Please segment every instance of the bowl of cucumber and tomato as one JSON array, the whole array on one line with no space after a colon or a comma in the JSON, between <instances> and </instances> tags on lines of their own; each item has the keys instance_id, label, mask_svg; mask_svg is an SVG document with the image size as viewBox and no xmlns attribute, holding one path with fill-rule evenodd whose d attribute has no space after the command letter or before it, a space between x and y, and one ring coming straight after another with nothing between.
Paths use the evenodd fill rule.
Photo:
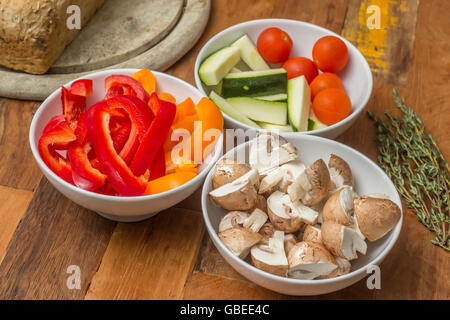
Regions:
<instances>
[{"instance_id":1,"label":"bowl of cucumber and tomato","mask_svg":"<svg viewBox=\"0 0 450 320\"><path fill-rule=\"evenodd\" d=\"M333 139L348 129L362 112L371 95L372 89L372 74L369 66L363 55L350 42L329 30L312 24L294 20L282 19L260 19L246 22L227 28L210 39L202 48L197 58L195 66L195 78L198 89L216 103L223 112L226 127L265 130L278 130L284 135L311 134Z\"/></svg>"}]
</instances>

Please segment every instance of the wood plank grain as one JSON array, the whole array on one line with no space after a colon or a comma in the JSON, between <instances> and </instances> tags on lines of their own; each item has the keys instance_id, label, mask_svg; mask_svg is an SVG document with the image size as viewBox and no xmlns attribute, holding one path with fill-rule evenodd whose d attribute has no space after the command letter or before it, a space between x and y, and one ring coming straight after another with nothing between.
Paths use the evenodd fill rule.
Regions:
<instances>
[{"instance_id":1,"label":"wood plank grain","mask_svg":"<svg viewBox=\"0 0 450 320\"><path fill-rule=\"evenodd\" d=\"M33 158L29 145L29 127L31 123L32 117L38 106L38 103L16 101L0 98L0 155L0 185L12 187L18 189L23 189L32 191L38 184L42 175Z\"/></svg>"},{"instance_id":2,"label":"wood plank grain","mask_svg":"<svg viewBox=\"0 0 450 320\"><path fill-rule=\"evenodd\" d=\"M186 280L194 265L204 230L204 225L199 212L173 208L160 213L156 216L146 221L132 224L119 223L113 235L106 251L99 269L94 277L85 299L180 299L182 294Z\"/></svg>"},{"instance_id":3,"label":"wood plank grain","mask_svg":"<svg viewBox=\"0 0 450 320\"><path fill-rule=\"evenodd\" d=\"M0 263L1 263L5 254L8 245L27 207L32 198L33 193L29 191L21 190L0 186Z\"/></svg>"},{"instance_id":4,"label":"wood plank grain","mask_svg":"<svg viewBox=\"0 0 450 320\"><path fill-rule=\"evenodd\" d=\"M419 0L349 0L347 15L342 33L344 37L353 42L366 58L375 76L386 80L387 82L398 85L405 85L407 81L410 64L412 47L414 42L416 21L418 9ZM375 22L378 17L379 26Z\"/></svg>"},{"instance_id":5,"label":"wood plank grain","mask_svg":"<svg viewBox=\"0 0 450 320\"><path fill-rule=\"evenodd\" d=\"M38 187L34 196L22 220L14 234L0 268L0 299L80 299L84 296L91 279L98 267L113 230L115 223L102 218L93 212L86 210L67 199L53 188L47 180L43 179ZM67 268L71 265L79 266L81 273L81 289L69 290L66 284L70 274L67 274Z\"/></svg>"},{"instance_id":6,"label":"wood plank grain","mask_svg":"<svg viewBox=\"0 0 450 320\"><path fill-rule=\"evenodd\" d=\"M265 300L269 299L273 300L284 299L282 300L291 299L299 300L308 299L369 299L373 297L374 291L367 289L365 281L361 281L349 287L337 292L325 295L304 297L298 296L288 296L277 293L259 286L246 280L232 279L215 275L207 274L200 272L194 272L192 276L187 281L184 294L182 299L205 300L221 299L228 300L241 300L245 299L254 300Z\"/></svg>"},{"instance_id":7,"label":"wood plank grain","mask_svg":"<svg viewBox=\"0 0 450 320\"><path fill-rule=\"evenodd\" d=\"M268 299L282 299L284 296L269 290L263 288L250 282L226 278L214 275L207 274L199 272L195 272L189 279L186 284L185 290L183 295L183 299L190 300L212 300L216 299L233 300L238 300L247 299L251 300Z\"/></svg>"}]
</instances>

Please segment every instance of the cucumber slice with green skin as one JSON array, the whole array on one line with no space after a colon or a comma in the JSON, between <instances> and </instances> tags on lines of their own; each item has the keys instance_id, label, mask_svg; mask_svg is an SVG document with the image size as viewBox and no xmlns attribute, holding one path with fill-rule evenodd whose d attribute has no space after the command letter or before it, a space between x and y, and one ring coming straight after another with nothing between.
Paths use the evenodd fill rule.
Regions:
<instances>
[{"instance_id":1,"label":"cucumber slice with green skin","mask_svg":"<svg viewBox=\"0 0 450 320\"><path fill-rule=\"evenodd\" d=\"M287 72L283 69L269 69L271 70L259 71L252 71L237 73L230 73L223 78L222 95L224 98L239 97L253 97L266 96L284 93L286 93L287 81Z\"/></svg>"},{"instance_id":2,"label":"cucumber slice with green skin","mask_svg":"<svg viewBox=\"0 0 450 320\"><path fill-rule=\"evenodd\" d=\"M270 101L281 102L287 102L287 94L277 94L275 95L265 96L257 97L255 98L262 100Z\"/></svg>"},{"instance_id":3,"label":"cucumber slice with green skin","mask_svg":"<svg viewBox=\"0 0 450 320\"><path fill-rule=\"evenodd\" d=\"M236 120L248 125L256 128L260 128L258 124L251 120L244 114L235 108L223 98L220 96L214 91L212 91L209 96L212 101L218 106L220 110L229 116Z\"/></svg>"},{"instance_id":4,"label":"cucumber slice with green skin","mask_svg":"<svg viewBox=\"0 0 450 320\"><path fill-rule=\"evenodd\" d=\"M199 68L199 76L203 83L209 86L217 85L222 79L240 60L240 52L239 48L233 47L226 47L214 53L205 59L202 63Z\"/></svg>"},{"instance_id":5,"label":"cucumber slice with green skin","mask_svg":"<svg viewBox=\"0 0 450 320\"><path fill-rule=\"evenodd\" d=\"M257 123L262 129L275 131L286 132L294 132L294 128L290 125L276 125L271 123L261 122L257 122Z\"/></svg>"},{"instance_id":6,"label":"cucumber slice with green skin","mask_svg":"<svg viewBox=\"0 0 450 320\"><path fill-rule=\"evenodd\" d=\"M308 121L310 110L311 101L310 94L310 89L307 82L305 77L303 75L298 77L288 80L288 112L289 120L292 125L298 131L308 131Z\"/></svg>"},{"instance_id":7,"label":"cucumber slice with green skin","mask_svg":"<svg viewBox=\"0 0 450 320\"><path fill-rule=\"evenodd\" d=\"M251 69L256 71L261 70L269 70L270 68L269 66L260 55L256 47L247 35L244 35L233 43L231 46L236 47L240 49L240 57Z\"/></svg>"},{"instance_id":8,"label":"cucumber slice with green skin","mask_svg":"<svg viewBox=\"0 0 450 320\"><path fill-rule=\"evenodd\" d=\"M233 98L228 98L227 101L236 109L245 115L252 120L256 121L267 122L279 125L287 125L287 104L279 102L266 101L248 97L235 97Z\"/></svg>"},{"instance_id":9,"label":"cucumber slice with green skin","mask_svg":"<svg viewBox=\"0 0 450 320\"><path fill-rule=\"evenodd\" d=\"M308 131L316 130L321 129L327 127L327 125L321 122L314 113L311 107L309 118L308 121Z\"/></svg>"}]
</instances>

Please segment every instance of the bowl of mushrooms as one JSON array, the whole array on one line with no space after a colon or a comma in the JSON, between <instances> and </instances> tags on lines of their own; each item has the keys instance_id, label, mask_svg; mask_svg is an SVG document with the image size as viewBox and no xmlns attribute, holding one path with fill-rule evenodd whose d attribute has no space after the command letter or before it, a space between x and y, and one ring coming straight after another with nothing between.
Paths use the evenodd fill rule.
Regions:
<instances>
[{"instance_id":1,"label":"bowl of mushrooms","mask_svg":"<svg viewBox=\"0 0 450 320\"><path fill-rule=\"evenodd\" d=\"M369 267L380 264L392 248L398 238L402 224L401 200L391 180L374 162L355 150L338 142L314 136L300 135L287 140L272 132L261 132L252 140L233 149L223 156L207 176L202 193L202 210L208 233L219 252L232 267L246 278L265 288L288 295L318 295L340 290L353 284L367 275Z\"/></svg>"}]
</instances>

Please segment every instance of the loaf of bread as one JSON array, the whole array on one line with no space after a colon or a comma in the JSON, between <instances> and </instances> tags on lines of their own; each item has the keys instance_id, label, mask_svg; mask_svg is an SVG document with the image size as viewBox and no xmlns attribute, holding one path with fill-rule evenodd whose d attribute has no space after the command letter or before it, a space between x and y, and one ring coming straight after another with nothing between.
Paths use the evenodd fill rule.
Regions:
<instances>
[{"instance_id":1,"label":"loaf of bread","mask_svg":"<svg viewBox=\"0 0 450 320\"><path fill-rule=\"evenodd\" d=\"M104 0L0 0L0 65L34 74L44 74L61 54L66 46L74 39L80 30L76 29L70 30L67 26L67 19L71 17L71 12L67 13L67 8L72 5L77 5L80 9L80 15L81 27L83 27L95 13L98 8L103 4Z\"/></svg>"}]
</instances>

